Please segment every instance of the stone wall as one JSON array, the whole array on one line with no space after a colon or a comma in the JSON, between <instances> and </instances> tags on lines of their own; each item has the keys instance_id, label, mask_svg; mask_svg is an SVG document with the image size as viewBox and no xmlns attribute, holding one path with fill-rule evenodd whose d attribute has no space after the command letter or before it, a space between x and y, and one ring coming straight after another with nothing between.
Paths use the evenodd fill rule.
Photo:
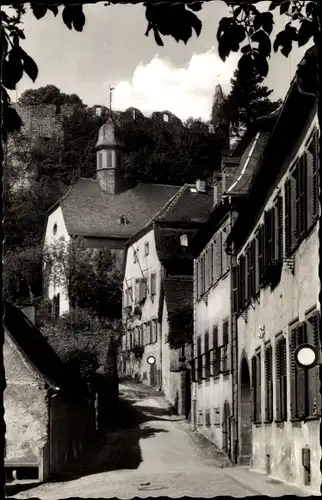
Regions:
<instances>
[{"instance_id":1,"label":"stone wall","mask_svg":"<svg viewBox=\"0 0 322 500\"><path fill-rule=\"evenodd\" d=\"M4 393L4 403L6 427L6 455L5 459L6 463L32 464L35 465L42 462L42 451L48 439L48 417L46 399L46 393L43 382L39 378L36 373L31 371L15 344L6 335L4 346L4 363L7 386Z\"/></svg>"}]
</instances>

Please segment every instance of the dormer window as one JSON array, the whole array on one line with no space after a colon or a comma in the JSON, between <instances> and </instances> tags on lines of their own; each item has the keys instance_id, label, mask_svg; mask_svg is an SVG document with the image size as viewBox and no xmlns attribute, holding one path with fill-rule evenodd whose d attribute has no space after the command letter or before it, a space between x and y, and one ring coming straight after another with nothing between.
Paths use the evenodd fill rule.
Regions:
<instances>
[{"instance_id":1,"label":"dormer window","mask_svg":"<svg viewBox=\"0 0 322 500\"><path fill-rule=\"evenodd\" d=\"M55 223L53 227L53 234L56 235L57 231L57 223Z\"/></svg>"},{"instance_id":2,"label":"dormer window","mask_svg":"<svg viewBox=\"0 0 322 500\"><path fill-rule=\"evenodd\" d=\"M129 221L125 215L122 215L119 220L120 225L128 225L129 223Z\"/></svg>"},{"instance_id":3,"label":"dormer window","mask_svg":"<svg viewBox=\"0 0 322 500\"><path fill-rule=\"evenodd\" d=\"M163 115L163 121L165 122L169 122L169 115L165 113Z\"/></svg>"}]
</instances>

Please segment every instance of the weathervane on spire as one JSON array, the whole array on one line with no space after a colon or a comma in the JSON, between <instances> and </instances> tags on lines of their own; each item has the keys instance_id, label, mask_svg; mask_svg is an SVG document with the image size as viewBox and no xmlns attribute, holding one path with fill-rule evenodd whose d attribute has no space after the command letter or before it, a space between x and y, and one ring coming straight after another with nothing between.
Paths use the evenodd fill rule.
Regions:
<instances>
[{"instance_id":1,"label":"weathervane on spire","mask_svg":"<svg viewBox=\"0 0 322 500\"><path fill-rule=\"evenodd\" d=\"M114 89L114 87L110 86L109 85L110 94L109 101L110 115L112 118L112 93Z\"/></svg>"}]
</instances>

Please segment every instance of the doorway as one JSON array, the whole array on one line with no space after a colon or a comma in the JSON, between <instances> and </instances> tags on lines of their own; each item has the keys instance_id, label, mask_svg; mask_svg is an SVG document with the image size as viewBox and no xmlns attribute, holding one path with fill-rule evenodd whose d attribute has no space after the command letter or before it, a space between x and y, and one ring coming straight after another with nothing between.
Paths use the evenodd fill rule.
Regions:
<instances>
[{"instance_id":1,"label":"doorway","mask_svg":"<svg viewBox=\"0 0 322 500\"><path fill-rule=\"evenodd\" d=\"M184 386L185 394L185 418L190 421L191 401L191 373L190 369L186 369L188 370L185 370L185 388Z\"/></svg>"},{"instance_id":2,"label":"doorway","mask_svg":"<svg viewBox=\"0 0 322 500\"><path fill-rule=\"evenodd\" d=\"M222 435L222 442L223 450L229 457L230 459L231 455L231 439L230 418L230 412L231 414L230 407L228 401L225 401L223 411Z\"/></svg>"},{"instance_id":3,"label":"doorway","mask_svg":"<svg viewBox=\"0 0 322 500\"><path fill-rule=\"evenodd\" d=\"M240 451L239 462L240 464L249 465L251 460L252 452L252 408L251 385L249 368L247 360L244 356L241 363L240 376L241 376L240 405Z\"/></svg>"},{"instance_id":4,"label":"doorway","mask_svg":"<svg viewBox=\"0 0 322 500\"><path fill-rule=\"evenodd\" d=\"M150 364L150 385L154 387L157 385L157 372L156 363L152 363L154 364Z\"/></svg>"}]
</instances>

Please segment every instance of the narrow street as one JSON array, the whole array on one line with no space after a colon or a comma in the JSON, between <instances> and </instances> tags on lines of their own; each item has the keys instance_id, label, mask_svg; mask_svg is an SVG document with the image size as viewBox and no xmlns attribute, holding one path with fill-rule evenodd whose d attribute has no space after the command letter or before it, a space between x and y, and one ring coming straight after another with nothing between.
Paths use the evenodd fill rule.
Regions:
<instances>
[{"instance_id":1,"label":"narrow street","mask_svg":"<svg viewBox=\"0 0 322 500\"><path fill-rule=\"evenodd\" d=\"M231 467L226 457L213 446L189 430L189 424L181 418L172 414L164 399L151 388L129 382L120 384L120 414L117 428L101 440L83 460L69 469L62 481L40 485L13 495L16 499L33 498L51 500L72 497L88 498L103 497L132 498L136 496L143 497L156 496L179 497L187 495L193 497L211 497L221 495L230 495L236 497L259 494L257 490L238 480L238 468ZM267 492L272 496L284 495L288 491L279 485L277 494ZM294 494L300 495L294 488ZM262 475L258 480L263 482ZM249 484L254 485L250 479Z\"/></svg>"}]
</instances>

